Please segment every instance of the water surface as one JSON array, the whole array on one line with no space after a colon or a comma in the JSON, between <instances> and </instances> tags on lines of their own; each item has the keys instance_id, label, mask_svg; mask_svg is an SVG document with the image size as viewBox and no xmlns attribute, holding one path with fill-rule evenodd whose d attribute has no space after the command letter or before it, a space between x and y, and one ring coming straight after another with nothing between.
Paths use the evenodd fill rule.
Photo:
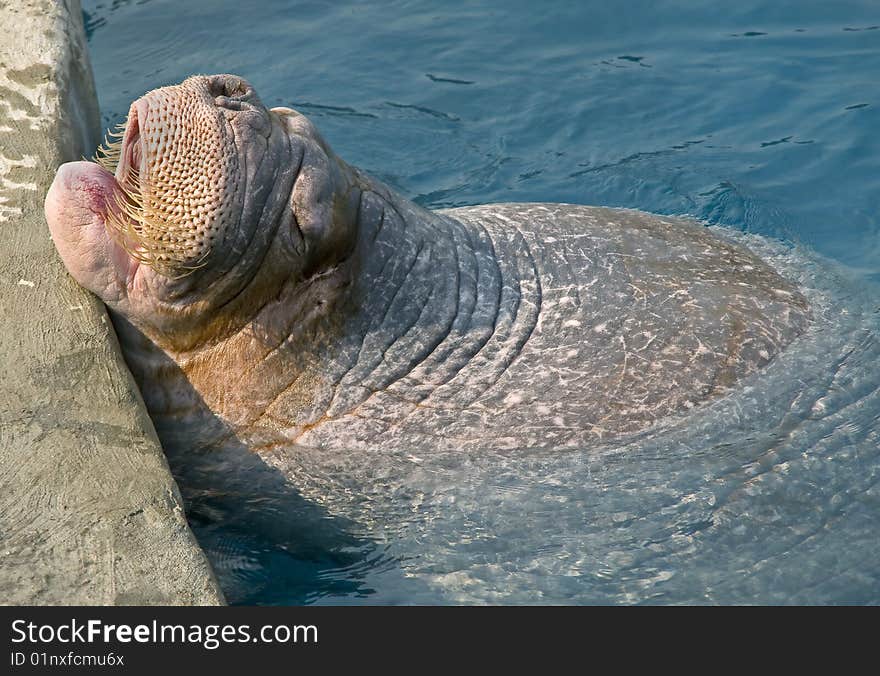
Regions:
<instances>
[{"instance_id":1,"label":"water surface","mask_svg":"<svg viewBox=\"0 0 880 676\"><path fill-rule=\"evenodd\" d=\"M628 442L564 454L500 453L478 457L422 452L360 456L302 451L269 460L262 496L230 486L214 491L196 476L186 486L194 529L215 563L231 601L245 603L672 603L880 603L880 338L880 137L880 107L875 78L880 69L880 9L875 2L631 2L624 8L604 2L396 2L378 3L260 2L85 1L84 10L104 122L108 127L123 118L133 97L196 73L233 72L249 78L267 105L290 105L311 117L337 152L429 208L503 201L554 201L632 207L655 213L694 215L741 237L807 289L817 318L808 335L739 392L659 431ZM294 479L282 487L272 480L279 472Z\"/></svg>"}]
</instances>

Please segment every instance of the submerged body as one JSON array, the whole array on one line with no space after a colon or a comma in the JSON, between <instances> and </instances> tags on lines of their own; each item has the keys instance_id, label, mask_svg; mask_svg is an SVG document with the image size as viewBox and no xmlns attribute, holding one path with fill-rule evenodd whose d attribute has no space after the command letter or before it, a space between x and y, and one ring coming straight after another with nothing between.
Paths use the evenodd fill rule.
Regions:
<instances>
[{"instance_id":1,"label":"submerged body","mask_svg":"<svg viewBox=\"0 0 880 676\"><path fill-rule=\"evenodd\" d=\"M768 362L805 329L810 311L800 292L744 247L723 240L696 223L631 211L556 204L506 204L428 212L336 158L306 119L289 109L266 110L248 85L235 76L212 76L153 92L133 104L114 176L93 164L64 165L47 199L47 216L58 248L72 274L109 304L124 350L167 451L178 452L239 444L256 451L293 444L348 449L469 449L586 447L595 440L636 432L723 393Z\"/></svg>"}]
</instances>

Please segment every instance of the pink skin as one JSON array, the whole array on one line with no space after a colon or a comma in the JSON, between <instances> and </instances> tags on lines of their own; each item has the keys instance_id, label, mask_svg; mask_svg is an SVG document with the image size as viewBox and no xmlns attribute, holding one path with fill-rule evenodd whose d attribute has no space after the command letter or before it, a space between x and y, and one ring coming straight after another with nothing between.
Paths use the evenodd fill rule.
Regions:
<instances>
[{"instance_id":1,"label":"pink skin","mask_svg":"<svg viewBox=\"0 0 880 676\"><path fill-rule=\"evenodd\" d=\"M53 239L66 267L78 282L110 304L120 304L135 285L142 267L138 260L130 256L116 241L106 226L105 219L109 210L116 211L114 195L119 189L119 181L132 165L142 169L143 160L138 120L148 113L148 103L141 99L131 104L129 120L123 141L123 151L115 176L96 163L83 161L66 163L59 168L45 200L45 213Z\"/></svg>"},{"instance_id":2,"label":"pink skin","mask_svg":"<svg viewBox=\"0 0 880 676\"><path fill-rule=\"evenodd\" d=\"M66 267L78 282L106 301L114 304L122 302L134 285L141 267L140 263L129 255L110 235L105 225L105 215L119 186L115 177L97 163L79 161L63 164L58 170L45 202L45 212L53 240Z\"/></svg>"}]
</instances>

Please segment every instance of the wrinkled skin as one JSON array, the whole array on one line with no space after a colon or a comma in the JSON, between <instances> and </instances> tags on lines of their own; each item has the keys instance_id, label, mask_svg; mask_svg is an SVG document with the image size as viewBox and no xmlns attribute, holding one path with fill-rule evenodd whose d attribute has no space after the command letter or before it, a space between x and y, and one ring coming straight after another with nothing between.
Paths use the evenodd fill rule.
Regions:
<instances>
[{"instance_id":1,"label":"wrinkled skin","mask_svg":"<svg viewBox=\"0 0 880 676\"><path fill-rule=\"evenodd\" d=\"M180 85L154 91L133 103L115 176L94 163L63 164L46 199L46 214L56 246L72 276L108 304L127 358L167 451L182 453L235 443L260 452L294 443L353 450L382 447L429 450L433 448L572 447L639 431L720 395L765 364L805 329L810 312L802 295L753 254L690 222L631 211L549 204L498 205L427 212L336 157L306 117L286 108L265 109L248 83L234 76L192 77ZM107 223L126 219L112 197L133 180L138 181L152 238L148 243L132 241L147 224L121 235Z\"/></svg>"}]
</instances>

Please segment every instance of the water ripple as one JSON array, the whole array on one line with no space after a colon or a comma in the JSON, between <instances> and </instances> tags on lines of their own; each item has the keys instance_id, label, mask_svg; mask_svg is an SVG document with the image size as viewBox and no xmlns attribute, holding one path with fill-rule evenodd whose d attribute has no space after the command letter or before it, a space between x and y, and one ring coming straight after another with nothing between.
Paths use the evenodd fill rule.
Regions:
<instances>
[{"instance_id":1,"label":"water ripple","mask_svg":"<svg viewBox=\"0 0 880 676\"><path fill-rule=\"evenodd\" d=\"M721 5L641 0L626 14L610 3L519 2L453 3L440 12L424 0L359 5L356 13L346 3L262 3L259 21L246 3L219 0L83 2L84 16L105 121L117 120L140 93L197 72L238 72L252 80L265 101L297 101L339 153L431 208L500 201L557 201L625 206L660 213L686 213L766 239L743 238L810 291L816 320L809 336L729 398L627 443L563 454L491 453L478 457L449 456L334 455L310 448L265 461L296 479L285 487L255 483L219 491L200 476L180 477L192 523L233 603L880 603L880 374L880 316L874 278L880 280L880 142L877 108L870 96L880 64L875 7L815 1ZM224 476L250 477L253 469L229 466Z\"/></svg>"}]
</instances>

